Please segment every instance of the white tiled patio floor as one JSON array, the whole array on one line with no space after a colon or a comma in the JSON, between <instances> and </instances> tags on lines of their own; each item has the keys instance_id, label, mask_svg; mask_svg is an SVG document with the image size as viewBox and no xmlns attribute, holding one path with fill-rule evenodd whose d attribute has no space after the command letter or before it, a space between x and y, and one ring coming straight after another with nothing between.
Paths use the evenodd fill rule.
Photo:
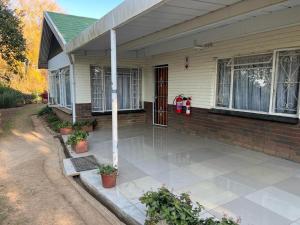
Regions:
<instances>
[{"instance_id":1,"label":"white tiled patio floor","mask_svg":"<svg viewBox=\"0 0 300 225\"><path fill-rule=\"evenodd\" d=\"M257 152L226 144L197 136L183 135L169 128L163 128L146 126L119 128L119 168L120 172L117 187L113 189L103 189L97 171L90 171L81 173L82 180L104 194L119 207L140 222L143 223L145 216L144 208L139 202L138 198L146 191L165 185L177 193L184 192L189 192L193 201L197 201L206 208L206 212L219 218L225 214L235 218L240 217L243 225L300 225L300 164L273 157ZM89 136L90 153L96 156L100 162L111 162L111 129L104 129L95 132Z\"/></svg>"}]
</instances>

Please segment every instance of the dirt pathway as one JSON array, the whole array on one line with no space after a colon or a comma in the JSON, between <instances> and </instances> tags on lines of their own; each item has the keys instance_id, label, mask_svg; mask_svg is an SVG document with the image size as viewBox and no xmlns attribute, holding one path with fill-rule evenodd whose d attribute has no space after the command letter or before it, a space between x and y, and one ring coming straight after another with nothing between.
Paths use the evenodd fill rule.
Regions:
<instances>
[{"instance_id":1,"label":"dirt pathway","mask_svg":"<svg viewBox=\"0 0 300 225\"><path fill-rule=\"evenodd\" d=\"M113 215L95 200L86 198L87 194L79 189L74 188L71 181L67 179L63 176L59 160L59 156L61 147L57 139L53 138L42 125L38 119L30 117L42 106L34 105L29 105L21 109L17 109L2 113L2 126L4 120L7 125L0 135L0 225L98 225L121 224Z\"/></svg>"}]
</instances>

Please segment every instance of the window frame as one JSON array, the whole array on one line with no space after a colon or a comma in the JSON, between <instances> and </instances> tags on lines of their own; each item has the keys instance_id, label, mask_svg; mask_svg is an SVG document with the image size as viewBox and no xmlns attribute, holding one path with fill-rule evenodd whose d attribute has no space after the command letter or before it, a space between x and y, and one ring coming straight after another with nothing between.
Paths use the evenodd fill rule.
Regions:
<instances>
[{"instance_id":1,"label":"window frame","mask_svg":"<svg viewBox=\"0 0 300 225\"><path fill-rule=\"evenodd\" d=\"M134 69L138 71L139 83L138 88L139 94L137 98L140 106L136 109L132 109L132 90L130 89L130 108L124 109L118 109L119 112L127 112L143 110L144 109L143 92L143 70L141 67L137 66L119 66L116 71L120 70L125 69L133 70ZM107 110L106 107L106 97L107 95L105 85L105 76L107 76L106 70L111 68L110 66L106 66L95 64L91 64L90 67L90 79L91 89L90 93L91 99L91 104L92 102L93 95L92 90L92 82L91 75L92 69L93 67L97 67L102 70L103 89L104 89L102 106L103 110L101 111L97 110L96 112L93 108L93 105L91 108L92 113L108 113L112 112L112 109ZM132 78L130 75L130 87L132 86Z\"/></svg>"},{"instance_id":2,"label":"window frame","mask_svg":"<svg viewBox=\"0 0 300 225\"><path fill-rule=\"evenodd\" d=\"M69 107L67 104L67 94L66 89L67 91L65 84L66 84L65 80L65 76L63 80L62 78L62 74L63 70L68 69L69 71L69 79L71 79L71 73L70 75L71 71L70 66L66 66L58 69L51 70L50 69L48 73L50 73L48 77L49 81L49 90L53 85L53 76L54 78L57 74L58 75L59 91L59 98L60 100L58 105L57 102L57 97L58 99L57 92L57 86L55 82L55 88L56 96L54 97L55 99L55 103L50 103L51 106L55 106L62 107L67 109L72 110L72 101L71 84L71 80L70 81L70 91L71 103ZM56 83L56 79L55 77L55 81ZM55 75L52 74L56 73L55 74Z\"/></svg>"},{"instance_id":3,"label":"window frame","mask_svg":"<svg viewBox=\"0 0 300 225\"><path fill-rule=\"evenodd\" d=\"M300 50L300 47L295 47L293 48L284 48L276 49L272 51L269 51L257 53L242 55L238 55L230 57L216 58L216 67L215 79L214 104L214 108L217 109L232 111L250 113L257 114L270 115L286 117L295 118L300 118L300 86L299 89L298 98L297 113L295 114L279 113L275 112L275 106L277 86L277 79L278 75L277 70L277 64L279 56L279 52L283 51L287 51ZM267 112L260 111L250 110L237 109L233 108L233 100L234 66L234 59L238 57L256 56L265 54L273 54L272 65L271 81L270 100L269 111ZM232 63L231 64L231 75L230 92L229 107L223 107L216 105L218 104L217 100L218 98L217 94L218 86L218 66L219 60L224 60L226 59L230 59Z\"/></svg>"}]
</instances>

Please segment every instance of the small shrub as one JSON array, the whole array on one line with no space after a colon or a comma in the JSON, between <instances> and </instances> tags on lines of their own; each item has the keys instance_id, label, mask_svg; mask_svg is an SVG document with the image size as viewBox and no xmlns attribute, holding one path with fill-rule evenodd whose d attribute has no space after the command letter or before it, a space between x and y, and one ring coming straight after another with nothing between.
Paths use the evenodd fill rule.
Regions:
<instances>
[{"instance_id":1,"label":"small shrub","mask_svg":"<svg viewBox=\"0 0 300 225\"><path fill-rule=\"evenodd\" d=\"M117 169L111 165L101 165L103 166L99 167L99 173L105 175L111 175L117 172Z\"/></svg>"},{"instance_id":2,"label":"small shrub","mask_svg":"<svg viewBox=\"0 0 300 225\"><path fill-rule=\"evenodd\" d=\"M39 116L48 115L53 113L53 111L51 107L47 106L46 106L42 108L38 113Z\"/></svg>"},{"instance_id":3,"label":"small shrub","mask_svg":"<svg viewBox=\"0 0 300 225\"><path fill-rule=\"evenodd\" d=\"M51 124L51 123L56 122L61 120L53 113L51 114L49 114L47 118L47 122Z\"/></svg>"},{"instance_id":4,"label":"small shrub","mask_svg":"<svg viewBox=\"0 0 300 225\"><path fill-rule=\"evenodd\" d=\"M25 99L24 95L20 92L11 88L2 86L0 84L0 108L10 108L20 106L24 104L25 104Z\"/></svg>"},{"instance_id":5,"label":"small shrub","mask_svg":"<svg viewBox=\"0 0 300 225\"><path fill-rule=\"evenodd\" d=\"M154 191L150 191L144 194L140 199L141 203L145 204L147 208L147 216L146 225L152 225L156 224L161 221L165 221L168 225L199 225L199 218L202 207L198 202L196 206L197 207L193 207L192 202L188 194L184 193L179 196L177 196L169 191L167 188L163 187L156 192Z\"/></svg>"},{"instance_id":6,"label":"small shrub","mask_svg":"<svg viewBox=\"0 0 300 225\"><path fill-rule=\"evenodd\" d=\"M59 125L58 123L58 128L72 128L73 126L71 122L67 121L62 121Z\"/></svg>"},{"instance_id":7,"label":"small shrub","mask_svg":"<svg viewBox=\"0 0 300 225\"><path fill-rule=\"evenodd\" d=\"M81 131L75 131L73 134L68 137L67 144L73 146L77 144L77 143L81 141L86 140L89 134L87 132Z\"/></svg>"},{"instance_id":8,"label":"small shrub","mask_svg":"<svg viewBox=\"0 0 300 225\"><path fill-rule=\"evenodd\" d=\"M50 127L53 131L58 132L59 132L60 127L59 129L59 127L61 123L61 122L62 121L58 120L56 121L55 121L49 124Z\"/></svg>"},{"instance_id":9,"label":"small shrub","mask_svg":"<svg viewBox=\"0 0 300 225\"><path fill-rule=\"evenodd\" d=\"M166 188L162 187L156 191L150 191L145 193L140 199L141 203L145 204L147 209L147 216L146 225L154 225L164 220L168 225L238 225L238 223L230 219L224 218L220 221L216 220L212 218L204 219L200 219L200 213L203 208L198 202L194 207L189 195L187 193L183 193L178 196L172 193Z\"/></svg>"},{"instance_id":10,"label":"small shrub","mask_svg":"<svg viewBox=\"0 0 300 225\"><path fill-rule=\"evenodd\" d=\"M222 218L221 221L215 220L217 219L209 218L208 219L204 219L200 220L200 224L198 225L238 225L239 223L239 221L236 221L236 222L229 218Z\"/></svg>"},{"instance_id":11,"label":"small shrub","mask_svg":"<svg viewBox=\"0 0 300 225\"><path fill-rule=\"evenodd\" d=\"M96 125L96 120L91 120L93 121L89 120L85 120L81 121L78 121L74 123L73 127L76 129L80 129L84 126L91 126L95 127Z\"/></svg>"}]
</instances>

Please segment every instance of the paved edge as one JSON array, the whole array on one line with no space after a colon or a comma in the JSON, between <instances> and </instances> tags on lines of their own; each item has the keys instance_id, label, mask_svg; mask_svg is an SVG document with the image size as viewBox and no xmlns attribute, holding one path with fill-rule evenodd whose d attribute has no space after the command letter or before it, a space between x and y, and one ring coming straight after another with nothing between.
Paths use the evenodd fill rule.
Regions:
<instances>
[{"instance_id":1,"label":"paved edge","mask_svg":"<svg viewBox=\"0 0 300 225\"><path fill-rule=\"evenodd\" d=\"M65 159L66 158L64 154L64 147L59 139L55 142L58 148L58 152L60 169L63 175L68 181L83 198L85 200L97 211L101 214L112 224L120 224L120 222L116 215L115 215L110 211L103 205L101 204L102 202L97 199L96 199L71 177L67 177L63 172L63 159ZM59 138L60 135L59 135L50 129L47 125L44 120L41 119L36 116L32 116L33 123L35 124L35 120L36 121L40 122L48 133L54 138ZM132 225L137 225L135 224L129 224Z\"/></svg>"}]
</instances>

